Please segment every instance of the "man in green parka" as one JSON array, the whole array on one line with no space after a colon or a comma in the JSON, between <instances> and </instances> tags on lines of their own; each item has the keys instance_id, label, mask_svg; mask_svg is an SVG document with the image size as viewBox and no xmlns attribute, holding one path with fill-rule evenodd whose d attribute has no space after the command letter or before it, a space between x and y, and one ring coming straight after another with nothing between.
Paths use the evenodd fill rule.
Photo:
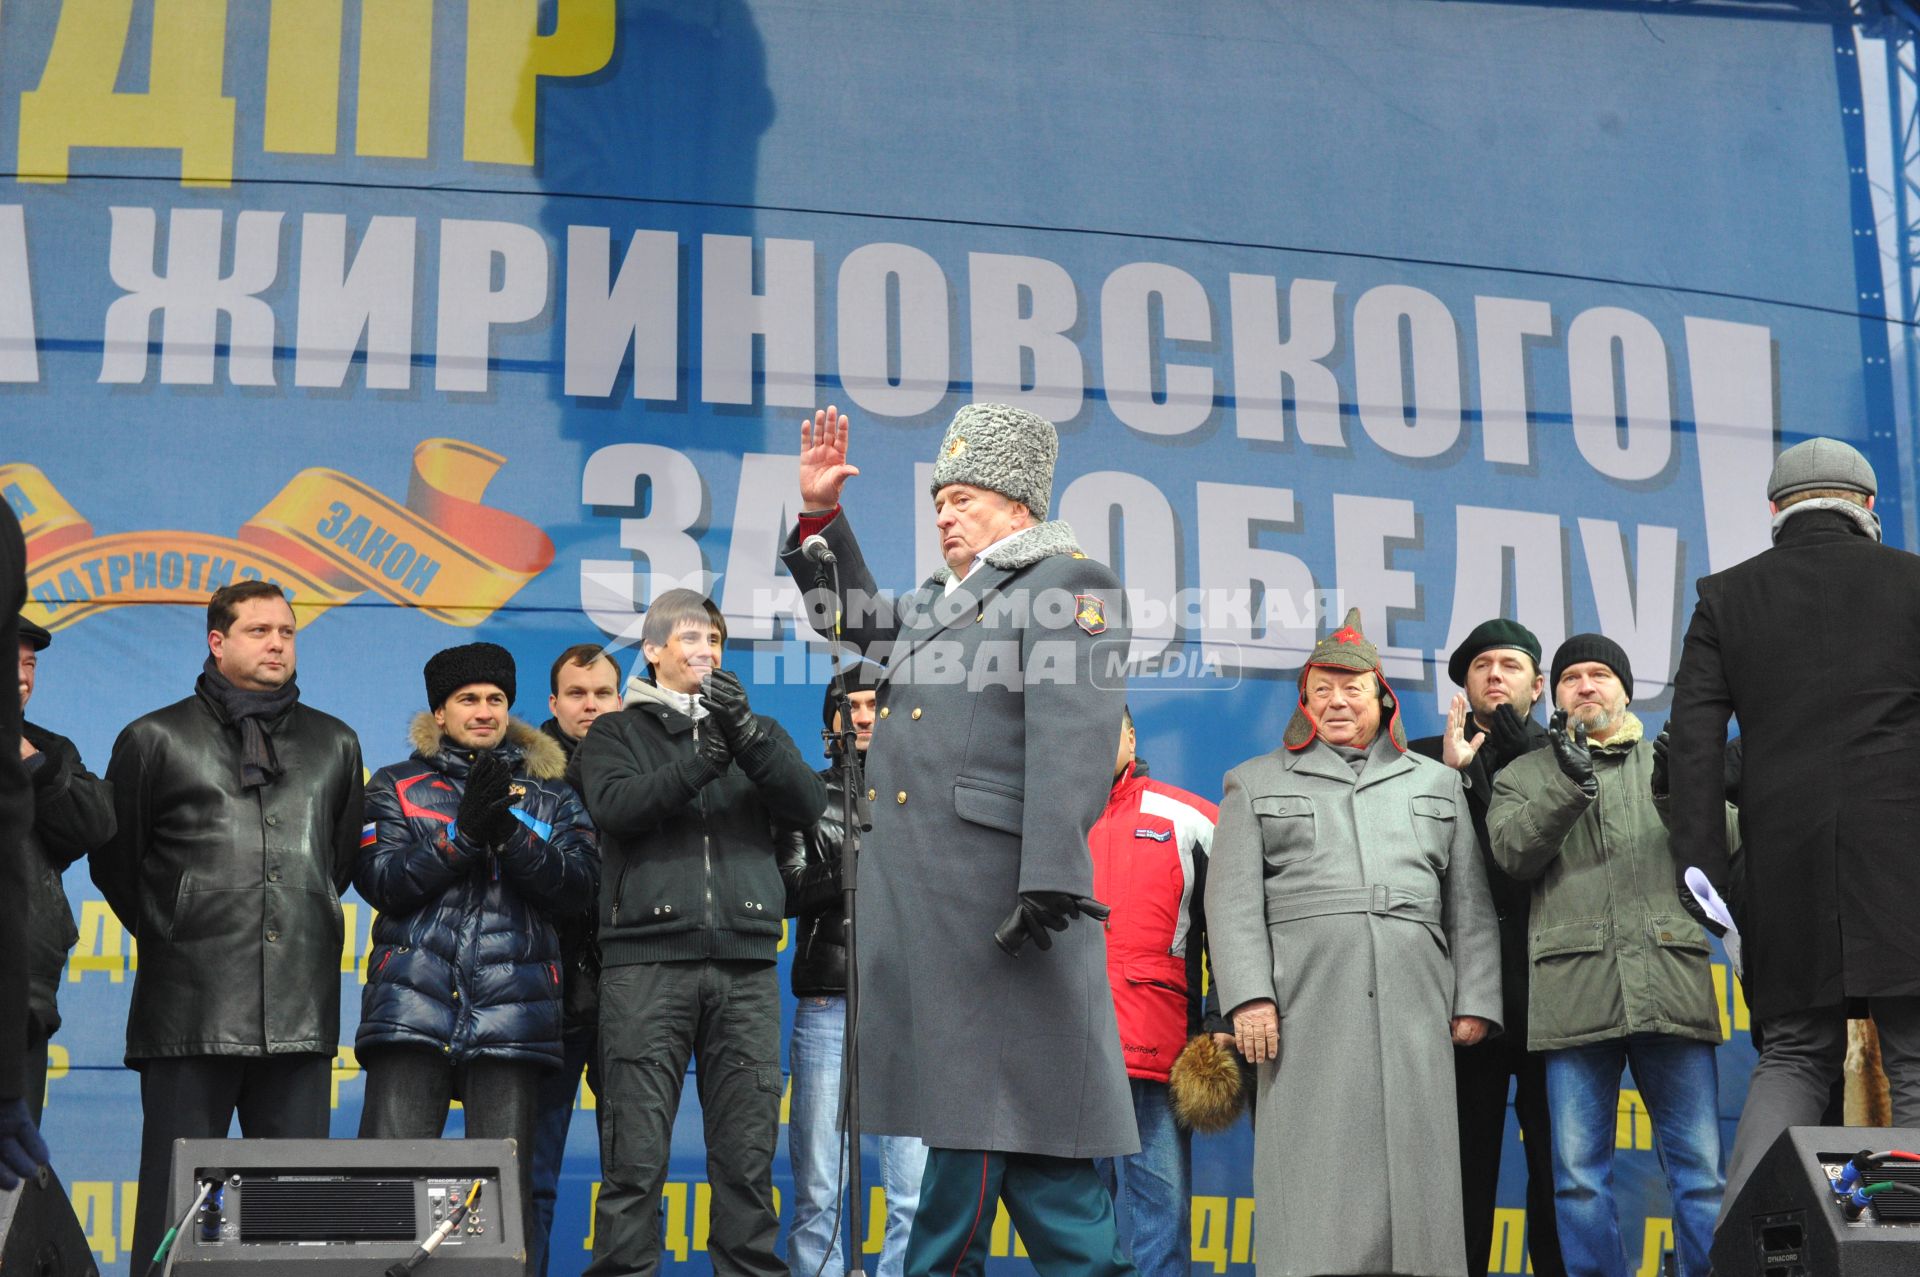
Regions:
<instances>
[{"instance_id":1,"label":"man in green parka","mask_svg":"<svg viewBox=\"0 0 1920 1277\"><path fill-rule=\"evenodd\" d=\"M1633 1270L1625 1257L1611 1184L1619 1085L1628 1063L1650 1116L1670 1192L1681 1277L1704 1277L1723 1188L1715 1049L1721 1038L1706 935L1680 904L1665 819L1666 761L1627 706L1634 690L1630 662L1620 645L1596 633L1566 639L1553 658L1548 688L1558 708L1549 731L1550 747L1523 756L1499 772L1487 819L1494 859L1514 878L1530 882L1528 1049L1546 1053L1557 1223L1567 1272L1585 1277L1624 1277Z\"/></svg>"}]
</instances>

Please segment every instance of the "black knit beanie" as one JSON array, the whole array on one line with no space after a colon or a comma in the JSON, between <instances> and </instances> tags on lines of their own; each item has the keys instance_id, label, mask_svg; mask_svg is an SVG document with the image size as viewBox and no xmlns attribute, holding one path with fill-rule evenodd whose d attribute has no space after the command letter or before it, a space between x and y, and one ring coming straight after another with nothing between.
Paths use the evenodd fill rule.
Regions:
<instances>
[{"instance_id":1,"label":"black knit beanie","mask_svg":"<svg viewBox=\"0 0 1920 1277\"><path fill-rule=\"evenodd\" d=\"M509 706L516 696L516 667L511 653L499 644L477 642L441 650L428 660L423 671L429 709L439 709L454 692L468 684L483 683L498 686L505 693Z\"/></svg>"},{"instance_id":2,"label":"black knit beanie","mask_svg":"<svg viewBox=\"0 0 1920 1277\"><path fill-rule=\"evenodd\" d=\"M866 660L852 660L842 671L846 689L849 695L858 692L875 690L884 671L880 665ZM822 717L823 728L831 730L836 707L833 684L829 682L823 692Z\"/></svg>"},{"instance_id":3,"label":"black knit beanie","mask_svg":"<svg viewBox=\"0 0 1920 1277\"><path fill-rule=\"evenodd\" d=\"M1611 639L1596 633L1573 635L1565 640L1554 654L1547 695L1557 704L1557 689L1564 671L1571 666L1587 662L1598 662L1607 666L1619 680L1629 702L1633 696L1633 681L1630 663L1625 650Z\"/></svg>"}]
</instances>

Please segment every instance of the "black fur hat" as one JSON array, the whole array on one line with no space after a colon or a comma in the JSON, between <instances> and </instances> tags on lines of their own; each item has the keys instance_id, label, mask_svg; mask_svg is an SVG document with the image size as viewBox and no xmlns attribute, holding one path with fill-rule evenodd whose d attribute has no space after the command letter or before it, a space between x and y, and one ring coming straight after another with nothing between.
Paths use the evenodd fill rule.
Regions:
<instances>
[{"instance_id":1,"label":"black fur hat","mask_svg":"<svg viewBox=\"0 0 1920 1277\"><path fill-rule=\"evenodd\" d=\"M478 683L492 684L501 688L511 706L516 694L516 667L511 653L503 647L489 642L477 642L441 650L429 659L423 670L429 709L439 709L453 693L463 686Z\"/></svg>"}]
</instances>

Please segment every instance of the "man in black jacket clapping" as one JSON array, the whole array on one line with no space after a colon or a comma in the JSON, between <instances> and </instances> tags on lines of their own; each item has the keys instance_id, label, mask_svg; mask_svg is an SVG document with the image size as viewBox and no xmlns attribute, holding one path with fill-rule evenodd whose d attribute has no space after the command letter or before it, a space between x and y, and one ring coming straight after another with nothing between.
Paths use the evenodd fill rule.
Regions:
<instances>
[{"instance_id":1,"label":"man in black jacket clapping","mask_svg":"<svg viewBox=\"0 0 1920 1277\"><path fill-rule=\"evenodd\" d=\"M778 1057L779 997L774 963L786 898L775 851L775 825L808 826L822 814L826 790L778 723L751 712L740 680L720 668L726 625L717 607L693 590L664 592L646 612L641 645L653 677L629 685L626 708L597 722L575 754L588 809L601 835L604 867L600 909L602 1186L596 1212L592 1277L655 1273L660 1265L658 1206L669 1158L672 1128L690 1055L697 1059L712 1200L709 1252L716 1273L777 1277L788 1270L774 1252L778 1228L771 1180L783 1080Z\"/></svg>"}]
</instances>

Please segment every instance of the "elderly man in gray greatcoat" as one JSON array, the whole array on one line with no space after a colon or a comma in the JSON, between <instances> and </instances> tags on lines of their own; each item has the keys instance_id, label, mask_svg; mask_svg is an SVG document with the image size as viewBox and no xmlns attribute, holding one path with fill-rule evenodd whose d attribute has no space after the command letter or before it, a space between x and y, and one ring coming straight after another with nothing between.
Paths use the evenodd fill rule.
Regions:
<instances>
[{"instance_id":1,"label":"elderly man in gray greatcoat","mask_svg":"<svg viewBox=\"0 0 1920 1277\"><path fill-rule=\"evenodd\" d=\"M1041 1274L1132 1273L1116 1241L1112 1205L1091 1160L1139 1150L1098 924L1068 924L1094 906L1088 832L1104 806L1124 705L1125 631L1113 572L1082 555L1065 523L1046 520L1059 441L1050 421L1000 404L961 407L943 436L930 488L946 567L898 602L880 599L839 497L848 477L846 420L832 406L802 424L802 513L782 558L804 586L816 577L800 546L819 534L839 561L840 598L808 597L813 625L884 665L867 777L874 824L857 874L858 974L866 1032L857 1044L864 1125L874 1133L920 1137L930 1148L905 1263L908 1276L983 1270L997 1198L1003 1200Z\"/></svg>"},{"instance_id":2,"label":"elderly man in gray greatcoat","mask_svg":"<svg viewBox=\"0 0 1920 1277\"><path fill-rule=\"evenodd\" d=\"M1472 1045L1498 1029L1502 1006L1499 937L1483 865L1458 772L1408 751L1397 705L1354 610L1343 627L1316 645L1300 675L1300 699L1279 748L1227 773L1205 895L1213 973L1222 1006L1231 1008L1238 1046L1258 1070L1254 1177L1260 1277L1315 1277L1336 1273L1465 1277L1458 1134L1453 1105L1454 1044Z\"/></svg>"}]
</instances>

